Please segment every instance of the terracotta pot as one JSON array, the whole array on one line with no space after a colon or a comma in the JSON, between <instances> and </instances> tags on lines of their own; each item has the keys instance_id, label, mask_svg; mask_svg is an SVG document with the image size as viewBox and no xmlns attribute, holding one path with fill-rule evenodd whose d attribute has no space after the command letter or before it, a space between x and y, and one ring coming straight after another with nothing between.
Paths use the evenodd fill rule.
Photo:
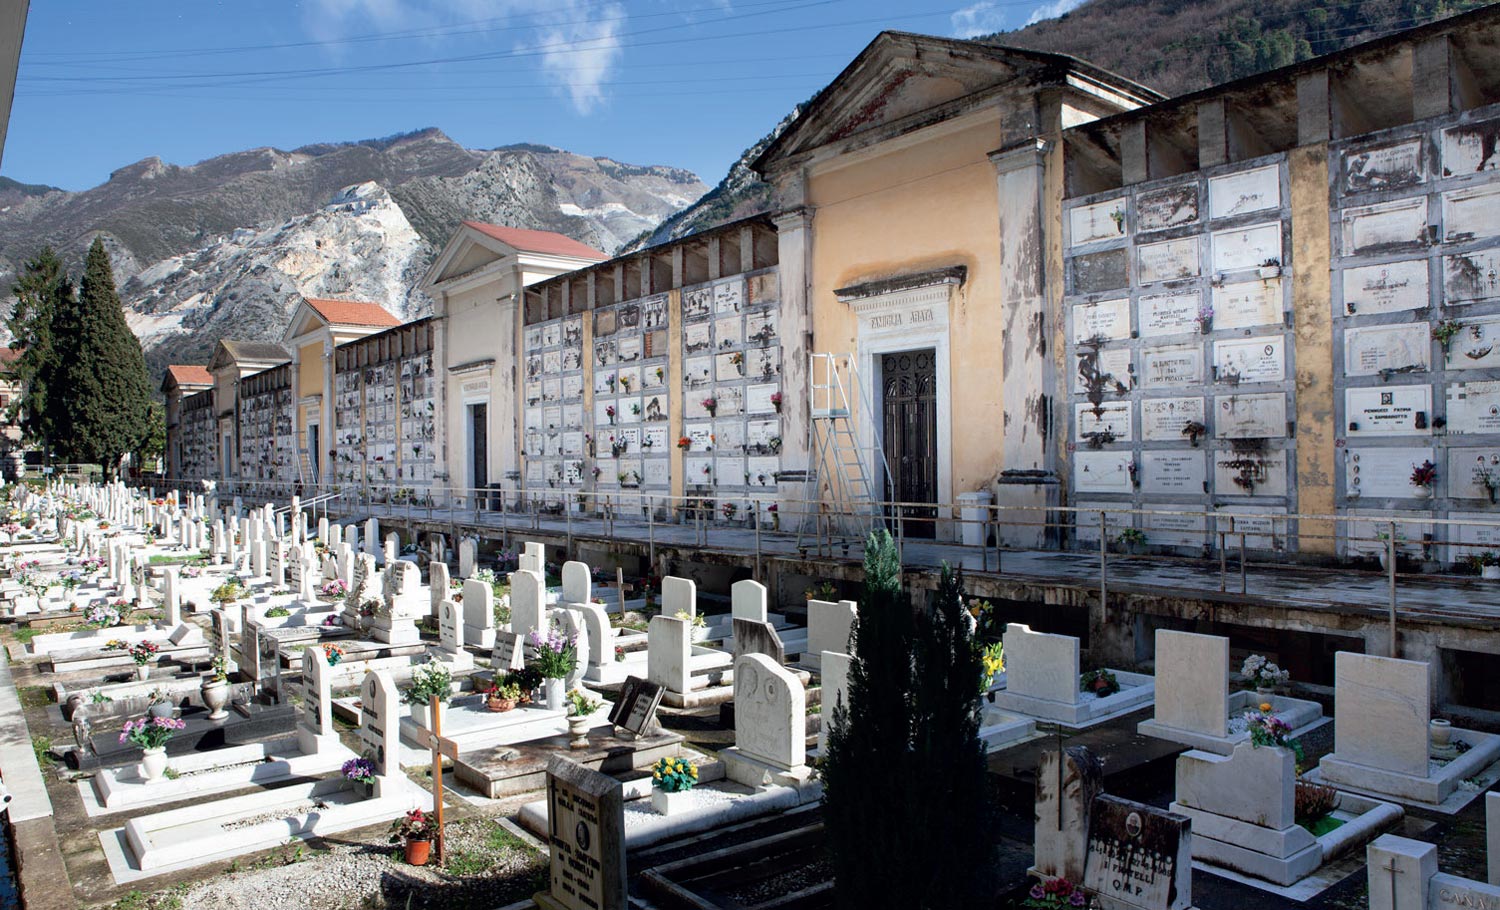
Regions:
<instances>
[{"instance_id":1,"label":"terracotta pot","mask_svg":"<svg viewBox=\"0 0 1500 910\"><path fill-rule=\"evenodd\" d=\"M502 713L507 712L515 708L518 700L493 697L489 697L486 701L487 710L497 713Z\"/></svg>"},{"instance_id":2,"label":"terracotta pot","mask_svg":"<svg viewBox=\"0 0 1500 910\"><path fill-rule=\"evenodd\" d=\"M407 839L404 846L404 858L408 864L416 866L423 866L427 864L430 858L432 842L428 840Z\"/></svg>"}]
</instances>

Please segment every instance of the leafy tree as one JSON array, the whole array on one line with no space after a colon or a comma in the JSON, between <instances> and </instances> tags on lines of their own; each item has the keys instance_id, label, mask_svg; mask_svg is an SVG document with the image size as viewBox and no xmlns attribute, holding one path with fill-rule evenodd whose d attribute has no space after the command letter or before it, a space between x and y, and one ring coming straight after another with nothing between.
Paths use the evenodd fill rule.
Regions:
<instances>
[{"instance_id":1,"label":"leafy tree","mask_svg":"<svg viewBox=\"0 0 1500 910\"><path fill-rule=\"evenodd\" d=\"M145 435L135 449L136 463L144 467L147 463L163 457L166 450L166 421L163 403L153 398L149 402L149 408Z\"/></svg>"},{"instance_id":2,"label":"leafy tree","mask_svg":"<svg viewBox=\"0 0 1500 910\"><path fill-rule=\"evenodd\" d=\"M19 352L12 366L14 377L21 384L22 394L9 405L7 417L19 421L26 440L45 449L54 436L49 392L55 379L56 363L53 336L53 320L58 309L71 305L74 290L61 261L50 247L44 247L35 257L26 262L12 290L17 302L4 323L12 338L10 348Z\"/></svg>"},{"instance_id":3,"label":"leafy tree","mask_svg":"<svg viewBox=\"0 0 1500 910\"><path fill-rule=\"evenodd\" d=\"M60 455L72 462L102 464L107 475L114 475L122 456L134 450L148 434L151 396L149 381L140 342L127 326L103 240L96 237L88 253L77 299L59 308L54 321L54 346L58 367L52 396L55 438Z\"/></svg>"},{"instance_id":4,"label":"leafy tree","mask_svg":"<svg viewBox=\"0 0 1500 910\"><path fill-rule=\"evenodd\" d=\"M896 907L936 909L974 905L968 895L982 869L987 843L982 823L985 810L983 748L978 739L977 699L981 665L962 613L961 581L946 571L932 611L914 612L902 591L896 545L886 531L876 531L866 545L864 588L852 635L856 658L850 665L846 702L824 708L832 724L823 768L825 828L835 873L837 906L844 908Z\"/></svg>"}]
</instances>

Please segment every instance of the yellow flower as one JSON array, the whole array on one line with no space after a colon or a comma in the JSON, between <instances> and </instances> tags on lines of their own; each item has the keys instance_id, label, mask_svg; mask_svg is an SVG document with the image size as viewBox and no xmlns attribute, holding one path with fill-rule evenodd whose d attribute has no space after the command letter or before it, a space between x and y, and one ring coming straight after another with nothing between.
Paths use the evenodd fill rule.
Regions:
<instances>
[{"instance_id":1,"label":"yellow flower","mask_svg":"<svg viewBox=\"0 0 1500 910\"><path fill-rule=\"evenodd\" d=\"M659 770L653 770L653 777L659 780L662 776L662 772Z\"/></svg>"},{"instance_id":2,"label":"yellow flower","mask_svg":"<svg viewBox=\"0 0 1500 910\"><path fill-rule=\"evenodd\" d=\"M1260 711L1264 713L1270 713L1273 709L1272 704L1268 702L1264 702L1259 705Z\"/></svg>"}]
</instances>

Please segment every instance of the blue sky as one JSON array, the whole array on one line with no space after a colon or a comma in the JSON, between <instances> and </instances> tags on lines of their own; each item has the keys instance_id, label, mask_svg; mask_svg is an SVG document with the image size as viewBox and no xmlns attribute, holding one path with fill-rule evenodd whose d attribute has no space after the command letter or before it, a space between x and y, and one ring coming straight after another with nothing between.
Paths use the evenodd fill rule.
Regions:
<instances>
[{"instance_id":1,"label":"blue sky","mask_svg":"<svg viewBox=\"0 0 1500 910\"><path fill-rule=\"evenodd\" d=\"M882 27L962 37L1013 28L1077 5L1076 0L631 0L94 0L44 0L32 2L2 169L9 178L78 190L102 183L113 169L153 155L185 165L222 153L266 145L287 149L314 142L357 140L435 126L466 146L480 148L530 141L634 163L687 166L712 186L742 150L766 132L787 110L825 85Z\"/></svg>"}]
</instances>

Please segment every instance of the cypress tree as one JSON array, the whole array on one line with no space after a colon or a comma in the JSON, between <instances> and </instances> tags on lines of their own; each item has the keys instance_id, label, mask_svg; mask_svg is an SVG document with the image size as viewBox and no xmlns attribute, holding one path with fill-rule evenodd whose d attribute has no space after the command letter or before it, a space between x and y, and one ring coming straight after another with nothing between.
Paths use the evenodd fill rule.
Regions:
<instances>
[{"instance_id":1,"label":"cypress tree","mask_svg":"<svg viewBox=\"0 0 1500 910\"><path fill-rule=\"evenodd\" d=\"M61 261L50 247L44 247L36 256L26 262L12 290L17 300L5 324L12 338L10 348L20 352L10 368L23 391L8 407L8 417L13 420L19 419L25 438L45 451L54 437L49 391L54 383L57 366L53 337L53 322L58 310L71 304L75 292Z\"/></svg>"},{"instance_id":2,"label":"cypress tree","mask_svg":"<svg viewBox=\"0 0 1500 910\"><path fill-rule=\"evenodd\" d=\"M59 366L51 398L60 451L70 462L102 464L107 475L113 476L123 455L133 450L149 433L150 386L140 342L127 326L103 240L96 237L88 253L78 296L73 305L61 307L54 322L54 347Z\"/></svg>"}]
</instances>

